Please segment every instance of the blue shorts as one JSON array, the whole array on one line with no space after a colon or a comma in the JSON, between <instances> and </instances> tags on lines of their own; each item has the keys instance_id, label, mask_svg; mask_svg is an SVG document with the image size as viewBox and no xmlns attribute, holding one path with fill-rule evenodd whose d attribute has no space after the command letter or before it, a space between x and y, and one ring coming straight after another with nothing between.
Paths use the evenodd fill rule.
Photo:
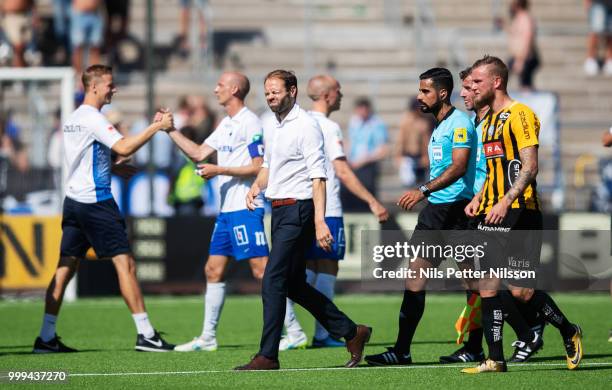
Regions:
<instances>
[{"instance_id":1,"label":"blue shorts","mask_svg":"<svg viewBox=\"0 0 612 390\"><path fill-rule=\"evenodd\" d=\"M231 212L222 212L218 215L212 235L210 244L209 255L217 255L234 257L236 261L269 255L269 251L264 229L263 219L264 215L264 208L259 208L254 211L242 210Z\"/></svg>"},{"instance_id":2,"label":"blue shorts","mask_svg":"<svg viewBox=\"0 0 612 390\"><path fill-rule=\"evenodd\" d=\"M590 31L597 34L608 34L612 33L612 8L608 7L603 4L597 3L593 3L589 10L589 21Z\"/></svg>"},{"instance_id":3,"label":"blue shorts","mask_svg":"<svg viewBox=\"0 0 612 390\"><path fill-rule=\"evenodd\" d=\"M89 248L93 247L98 258L107 258L122 254L132 253L130 247L126 231L126 225L113 198L92 204L81 203L66 197L64 202L62 224L62 237L60 251L61 257L72 257L83 258Z\"/></svg>"},{"instance_id":4,"label":"blue shorts","mask_svg":"<svg viewBox=\"0 0 612 390\"><path fill-rule=\"evenodd\" d=\"M104 24L101 14L97 13L84 13L72 10L71 12L70 27L70 38L73 49L82 46L87 45L95 47L100 47L102 43Z\"/></svg>"},{"instance_id":5,"label":"blue shorts","mask_svg":"<svg viewBox=\"0 0 612 390\"><path fill-rule=\"evenodd\" d=\"M341 260L344 258L346 247L344 229L343 217L326 217L325 220L333 237L332 252L327 252L320 248L315 241L307 253L306 259L311 260L325 259L336 260Z\"/></svg>"}]
</instances>

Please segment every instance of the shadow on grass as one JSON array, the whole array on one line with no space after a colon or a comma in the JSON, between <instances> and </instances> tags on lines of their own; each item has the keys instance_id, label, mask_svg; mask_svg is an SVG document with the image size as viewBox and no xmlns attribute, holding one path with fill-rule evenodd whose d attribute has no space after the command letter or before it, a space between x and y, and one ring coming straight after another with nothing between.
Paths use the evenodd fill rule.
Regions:
<instances>
[{"instance_id":1,"label":"shadow on grass","mask_svg":"<svg viewBox=\"0 0 612 390\"><path fill-rule=\"evenodd\" d=\"M56 355L61 353L39 353L38 354L34 353L30 350L27 351L4 352L0 352L0 356L17 356L22 355L20 356L28 355L32 356L51 355ZM101 352L105 350L93 349L82 349L77 352L67 353L62 353L60 354L63 355L73 355L81 353L90 352Z\"/></svg>"},{"instance_id":2,"label":"shadow on grass","mask_svg":"<svg viewBox=\"0 0 612 390\"><path fill-rule=\"evenodd\" d=\"M420 341L414 341L413 340L412 345L419 345L423 344L425 345L430 344L447 345L452 344L456 344L455 341L449 340L422 340ZM391 346L395 345L395 341L384 341L382 342L374 342L376 343L369 342L365 345L370 346Z\"/></svg>"},{"instance_id":3,"label":"shadow on grass","mask_svg":"<svg viewBox=\"0 0 612 390\"><path fill-rule=\"evenodd\" d=\"M537 362L558 361L565 361L567 356L563 356L559 355L559 356L534 357L529 360L529 362ZM612 353L604 354L606 353L602 354L587 354L583 356L583 361L587 359L603 358L607 358L612 357Z\"/></svg>"}]
</instances>

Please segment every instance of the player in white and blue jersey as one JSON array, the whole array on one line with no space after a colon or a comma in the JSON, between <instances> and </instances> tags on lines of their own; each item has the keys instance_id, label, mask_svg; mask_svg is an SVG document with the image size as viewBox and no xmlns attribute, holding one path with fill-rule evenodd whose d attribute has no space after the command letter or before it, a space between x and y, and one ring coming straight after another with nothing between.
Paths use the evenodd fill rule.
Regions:
<instances>
[{"instance_id":1,"label":"player in white and blue jersey","mask_svg":"<svg viewBox=\"0 0 612 390\"><path fill-rule=\"evenodd\" d=\"M332 252L325 251L313 243L306 257L307 261L306 278L309 283L331 300L333 300L336 279L338 274L338 262L344 258L345 250L345 243L342 205L340 198L340 181L344 184L348 190L368 204L371 211L381 223L386 221L389 216L385 208L365 187L354 173L347 161L343 150L342 133L340 126L328 118L332 112L339 110L342 96L339 82L329 75L318 75L309 80L307 92L313 102L312 109L309 113L317 122L323 133L326 162L326 205L325 220L333 237ZM306 348L307 338L295 316L292 302L288 300L284 324L287 332L279 344L279 350ZM335 347L344 346L343 342L332 338L320 323L316 322L312 345L314 347Z\"/></svg>"},{"instance_id":2,"label":"player in white and blue jersey","mask_svg":"<svg viewBox=\"0 0 612 390\"><path fill-rule=\"evenodd\" d=\"M433 68L420 75L419 93L417 99L421 106L421 111L433 114L436 120L436 125L430 139L428 150L430 165L430 181L423 185L418 189L409 190L399 200L398 205L404 209L410 210L419 202L427 198L429 202L419 214L418 221L410 241L411 245L459 245L464 242L468 221L464 209L473 195L476 172L477 140L473 124L467 114L454 108L450 102L453 86L453 76L446 68ZM422 275L419 270L437 267L443 259L441 255L434 255L411 260L410 269L415 271L416 277L407 279L399 317L399 331L395 345L388 348L387 352L366 356L365 360L371 365L405 365L413 363L410 350L412 339L425 308L425 287L428 279Z\"/></svg>"},{"instance_id":3,"label":"player in white and blue jersey","mask_svg":"<svg viewBox=\"0 0 612 390\"><path fill-rule=\"evenodd\" d=\"M263 163L263 131L260 119L243 104L250 88L249 80L242 74L235 72L226 72L221 75L215 89L215 95L227 114L215 130L201 145L197 145L177 131L169 132L170 137L185 154L195 162L199 162L197 171L199 175L207 179L218 177L221 199L221 209L216 221L210 242L209 255L204 271L207 281L205 297L205 308L203 329L201 335L184 344L178 346L174 349L182 352L195 351L213 351L217 349L216 330L225 299L226 289L224 273L231 257L237 261L248 260L254 277L258 280L262 279L269 252L263 224L264 210L262 197L256 199L257 208L253 211L247 210L245 200L248 192ZM216 152L218 165L202 162Z\"/></svg>"},{"instance_id":4,"label":"player in white and blue jersey","mask_svg":"<svg viewBox=\"0 0 612 390\"><path fill-rule=\"evenodd\" d=\"M111 194L111 172L121 174L129 171L123 163L112 163L111 151L124 158L134 153L160 130L172 128L172 113L158 113L157 120L137 136L123 137L99 110L106 104L110 104L116 90L111 68L103 65L92 65L85 70L82 77L85 94L84 103L72 113L63 125L64 166L66 195L63 208L60 257L56 271L46 293L45 308L42 326L33 348L34 353L76 352L76 350L63 344L56 333L56 323L66 286L77 270L80 259L84 258L88 248L93 247L98 258L111 258L117 272L121 293L133 317L137 330L136 350L162 352L170 351L175 347L165 342L150 323L136 275L136 267L127 236L125 223Z\"/></svg>"}]
</instances>

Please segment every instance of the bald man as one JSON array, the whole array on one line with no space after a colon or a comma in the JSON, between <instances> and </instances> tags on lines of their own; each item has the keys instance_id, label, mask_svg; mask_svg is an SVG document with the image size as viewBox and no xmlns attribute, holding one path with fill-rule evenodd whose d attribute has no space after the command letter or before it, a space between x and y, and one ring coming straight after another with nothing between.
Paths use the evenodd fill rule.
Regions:
<instances>
[{"instance_id":1,"label":"bald man","mask_svg":"<svg viewBox=\"0 0 612 390\"><path fill-rule=\"evenodd\" d=\"M262 165L264 152L262 126L258 117L244 105L244 100L250 89L249 80L242 74L234 72L226 72L219 78L214 92L218 101L227 114L212 134L199 146L177 131L169 132L170 137L189 158L198 164L196 172L206 180L218 176L221 192L221 209L216 221L210 244L209 255L204 271L207 282L205 296L204 324L201 335L186 343L178 346L174 350L183 352L198 351L213 351L217 350L216 331L225 297L225 282L224 274L230 258L240 261L248 260L254 277L258 280L262 279L269 252L263 224L264 209L262 196L257 197L255 201L256 207L254 211L247 210L245 200L247 194ZM217 152L217 165L203 162Z\"/></svg>"},{"instance_id":2,"label":"bald man","mask_svg":"<svg viewBox=\"0 0 612 390\"><path fill-rule=\"evenodd\" d=\"M330 114L340 108L342 96L339 82L329 75L318 75L309 80L307 92L312 101L312 109L309 113L318 123L323 133L325 149L327 182L326 191L326 206L325 220L333 236L332 252L326 252L313 242L307 256L307 282L318 290L331 300L333 299L336 279L338 272L338 262L343 259L345 251L344 229L340 196L340 181L352 193L368 205L373 215L382 223L388 219L389 215L385 208L363 185L354 173L347 161L343 149L341 126L329 119ZM297 349L305 347L307 343L307 337L303 331L295 315L292 302L288 299L285 319L286 335L282 338L279 346L279 350ZM320 323L316 322L312 345L316 348L345 346L342 341L334 339Z\"/></svg>"}]
</instances>

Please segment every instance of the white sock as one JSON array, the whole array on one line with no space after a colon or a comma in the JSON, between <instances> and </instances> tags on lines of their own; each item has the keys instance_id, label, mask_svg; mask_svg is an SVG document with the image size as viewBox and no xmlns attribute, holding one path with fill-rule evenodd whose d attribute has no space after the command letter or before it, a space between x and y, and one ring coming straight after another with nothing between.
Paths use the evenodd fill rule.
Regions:
<instances>
[{"instance_id":1,"label":"white sock","mask_svg":"<svg viewBox=\"0 0 612 390\"><path fill-rule=\"evenodd\" d=\"M153 337L155 333L154 329L151 324L148 317L147 312L132 314L137 330L138 334L144 335L144 337L149 338Z\"/></svg>"},{"instance_id":2,"label":"white sock","mask_svg":"<svg viewBox=\"0 0 612 390\"><path fill-rule=\"evenodd\" d=\"M285 328L288 335L292 335L294 334L303 332L300 324L295 314L294 307L294 302L287 297L286 304L286 311L284 321Z\"/></svg>"},{"instance_id":3,"label":"white sock","mask_svg":"<svg viewBox=\"0 0 612 390\"><path fill-rule=\"evenodd\" d=\"M47 342L54 338L56 333L56 324L57 316L55 315L44 313L43 320L39 336L43 340L41 341Z\"/></svg>"},{"instance_id":4,"label":"white sock","mask_svg":"<svg viewBox=\"0 0 612 390\"><path fill-rule=\"evenodd\" d=\"M317 275L318 274L309 269L306 269L306 281L309 285L314 286L316 281Z\"/></svg>"},{"instance_id":5,"label":"white sock","mask_svg":"<svg viewBox=\"0 0 612 390\"><path fill-rule=\"evenodd\" d=\"M336 276L330 274L322 273L318 273L316 281L315 288L328 298L333 301L336 278ZM329 335L326 329L317 321L315 323L315 333L314 337L319 340L326 339Z\"/></svg>"},{"instance_id":6,"label":"white sock","mask_svg":"<svg viewBox=\"0 0 612 390\"><path fill-rule=\"evenodd\" d=\"M216 330L217 326L225 300L226 285L223 281L218 283L208 283L206 288L205 297L205 307L204 322L202 334L202 337L211 338L216 337Z\"/></svg>"}]
</instances>

